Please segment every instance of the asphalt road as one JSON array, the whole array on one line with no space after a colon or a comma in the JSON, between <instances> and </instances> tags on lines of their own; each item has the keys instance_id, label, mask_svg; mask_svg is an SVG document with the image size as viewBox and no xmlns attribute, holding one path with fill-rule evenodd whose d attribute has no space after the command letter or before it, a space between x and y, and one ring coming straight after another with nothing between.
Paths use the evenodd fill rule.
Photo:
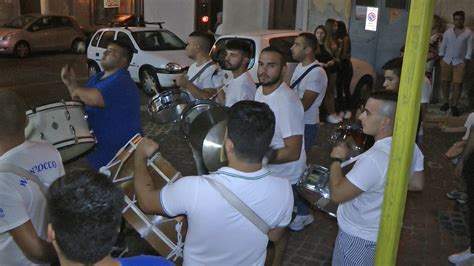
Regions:
<instances>
[{"instance_id":1,"label":"asphalt road","mask_svg":"<svg viewBox=\"0 0 474 266\"><path fill-rule=\"evenodd\" d=\"M72 64L76 72L79 81L84 82L87 80L87 75L86 58L85 54L78 55L71 53L44 53L40 54L35 54L30 57L23 59L19 59L13 56L0 55L0 89L11 89L15 91L24 98L28 106L40 106L49 103L70 99L69 94L60 77L61 68L66 64Z\"/></svg>"}]
</instances>

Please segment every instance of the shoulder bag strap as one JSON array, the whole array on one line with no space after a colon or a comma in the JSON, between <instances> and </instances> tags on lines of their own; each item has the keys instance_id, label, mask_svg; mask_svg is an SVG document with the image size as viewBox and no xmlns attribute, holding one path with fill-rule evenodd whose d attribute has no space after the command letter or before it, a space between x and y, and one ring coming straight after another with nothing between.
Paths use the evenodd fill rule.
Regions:
<instances>
[{"instance_id":1,"label":"shoulder bag strap","mask_svg":"<svg viewBox=\"0 0 474 266\"><path fill-rule=\"evenodd\" d=\"M308 73L317 67L321 67L320 66L319 64L315 64L310 67L299 77L298 78L294 83L290 85L290 88L293 89L297 86Z\"/></svg>"},{"instance_id":2,"label":"shoulder bag strap","mask_svg":"<svg viewBox=\"0 0 474 266\"><path fill-rule=\"evenodd\" d=\"M255 225L263 234L267 234L270 230L270 226L250 208L231 191L219 182L214 180L207 177L203 177L212 187L220 193L223 198L237 210L245 217Z\"/></svg>"},{"instance_id":3,"label":"shoulder bag strap","mask_svg":"<svg viewBox=\"0 0 474 266\"><path fill-rule=\"evenodd\" d=\"M44 196L46 196L47 192L47 188L46 187L38 178L38 177L32 174L28 171L22 168L12 164L6 163L0 163L0 172L11 173L21 177L25 177L34 182L38 185L40 189Z\"/></svg>"},{"instance_id":4,"label":"shoulder bag strap","mask_svg":"<svg viewBox=\"0 0 474 266\"><path fill-rule=\"evenodd\" d=\"M195 81L206 69L212 65L214 65L214 63L212 60L209 62L202 68L189 80L191 83Z\"/></svg>"}]
</instances>

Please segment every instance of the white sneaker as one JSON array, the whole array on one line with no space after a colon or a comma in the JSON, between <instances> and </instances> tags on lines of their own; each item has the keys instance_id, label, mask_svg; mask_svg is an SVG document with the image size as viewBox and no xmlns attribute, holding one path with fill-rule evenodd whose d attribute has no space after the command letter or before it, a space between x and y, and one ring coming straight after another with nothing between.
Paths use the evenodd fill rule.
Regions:
<instances>
[{"instance_id":1,"label":"white sneaker","mask_svg":"<svg viewBox=\"0 0 474 266\"><path fill-rule=\"evenodd\" d=\"M310 215L296 215L292 222L289 225L289 229L293 231L298 231L302 230L305 226L310 224L314 222L314 218L312 214L308 214Z\"/></svg>"},{"instance_id":2,"label":"white sneaker","mask_svg":"<svg viewBox=\"0 0 474 266\"><path fill-rule=\"evenodd\" d=\"M333 115L328 115L326 119L327 122L333 124L337 124L341 122L341 121L336 114L331 114Z\"/></svg>"},{"instance_id":3,"label":"white sneaker","mask_svg":"<svg viewBox=\"0 0 474 266\"><path fill-rule=\"evenodd\" d=\"M448 261L454 264L457 264L469 261L470 259L474 258L474 253L471 253L471 251L470 246L467 250L451 255L448 257Z\"/></svg>"}]
</instances>

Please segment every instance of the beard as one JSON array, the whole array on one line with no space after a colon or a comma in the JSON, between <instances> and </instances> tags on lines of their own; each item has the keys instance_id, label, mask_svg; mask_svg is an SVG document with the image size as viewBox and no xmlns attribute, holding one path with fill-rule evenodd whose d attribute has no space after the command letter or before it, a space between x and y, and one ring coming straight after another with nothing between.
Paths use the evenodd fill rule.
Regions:
<instances>
[{"instance_id":1,"label":"beard","mask_svg":"<svg viewBox=\"0 0 474 266\"><path fill-rule=\"evenodd\" d=\"M272 78L270 78L264 81L262 80L261 79L259 75L258 77L260 85L265 86L271 86L276 84L280 82L281 78L281 72L280 75L276 77Z\"/></svg>"}]
</instances>

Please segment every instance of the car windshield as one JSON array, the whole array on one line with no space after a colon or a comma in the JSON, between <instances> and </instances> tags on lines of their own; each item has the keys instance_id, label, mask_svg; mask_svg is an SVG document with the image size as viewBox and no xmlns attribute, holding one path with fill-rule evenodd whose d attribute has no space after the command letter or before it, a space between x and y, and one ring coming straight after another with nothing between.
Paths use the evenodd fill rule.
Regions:
<instances>
[{"instance_id":1,"label":"car windshield","mask_svg":"<svg viewBox=\"0 0 474 266\"><path fill-rule=\"evenodd\" d=\"M25 27L28 24L37 18L38 17L28 15L24 15L16 18L5 24L4 27L21 29Z\"/></svg>"},{"instance_id":2,"label":"car windshield","mask_svg":"<svg viewBox=\"0 0 474 266\"><path fill-rule=\"evenodd\" d=\"M131 32L134 38L140 48L145 51L151 51L174 50L180 50L185 49L186 45L181 39L172 33L168 31L164 30L157 31L156 29L152 31L147 31Z\"/></svg>"}]
</instances>

